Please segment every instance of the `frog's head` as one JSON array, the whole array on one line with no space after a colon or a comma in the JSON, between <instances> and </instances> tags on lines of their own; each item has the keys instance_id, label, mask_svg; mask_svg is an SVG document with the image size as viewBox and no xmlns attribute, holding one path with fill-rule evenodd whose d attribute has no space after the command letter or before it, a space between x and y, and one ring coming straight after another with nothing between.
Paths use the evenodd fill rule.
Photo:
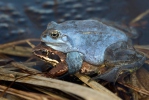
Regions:
<instances>
[{"instance_id":1,"label":"frog's head","mask_svg":"<svg viewBox=\"0 0 149 100\"><path fill-rule=\"evenodd\" d=\"M57 23L52 21L52 22L49 23L46 30L42 33L41 37L41 41L43 42L48 46L56 50L63 52L68 52L71 47L71 45L68 39L68 37L65 33L64 35L64 31L62 30L61 29Z\"/></svg>"}]
</instances>

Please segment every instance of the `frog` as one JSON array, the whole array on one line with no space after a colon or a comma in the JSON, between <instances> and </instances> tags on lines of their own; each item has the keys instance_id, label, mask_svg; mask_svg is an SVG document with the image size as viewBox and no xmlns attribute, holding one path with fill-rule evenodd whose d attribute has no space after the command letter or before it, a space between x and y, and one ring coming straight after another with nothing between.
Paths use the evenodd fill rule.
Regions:
<instances>
[{"instance_id":1,"label":"frog","mask_svg":"<svg viewBox=\"0 0 149 100\"><path fill-rule=\"evenodd\" d=\"M66 55L61 52L56 51L51 48L50 48L46 46L42 43L39 43L38 45L34 47L32 52L35 57L41 60L46 63L51 65L51 68L46 68L45 72L48 72L44 74L46 75L44 76L52 78L56 78L63 75L64 74L68 71L68 69L67 65L65 61Z\"/></svg>"},{"instance_id":2,"label":"frog","mask_svg":"<svg viewBox=\"0 0 149 100\"><path fill-rule=\"evenodd\" d=\"M43 71L47 72L45 74L46 77L54 78L57 78L66 76L65 72L66 74L68 70L68 67L65 60L66 58L66 54L65 54L61 52L56 51L42 43L39 43L38 45L33 48L32 52L35 58L36 57L38 59L39 59L47 64L50 64L50 68L45 68L47 69ZM105 72L106 70L107 69L103 66L105 65L103 65L99 67L97 67L86 62L83 62L81 69L80 69L79 73L87 75L100 74Z\"/></svg>"},{"instance_id":3,"label":"frog","mask_svg":"<svg viewBox=\"0 0 149 100\"><path fill-rule=\"evenodd\" d=\"M105 65L106 69L107 69L106 72L93 77L91 78L94 80L102 79L110 82L114 82L121 76L126 74L130 74L135 71L139 69L144 63L146 59L146 57L140 52L136 50L135 49L131 40L124 32L120 30L108 25L103 23L100 21L92 19L87 19L89 20L71 20L60 23L55 23L57 22L52 21L47 25L47 29L41 34L41 42L45 44L47 46L53 49L66 54L66 62L68 66L68 73L70 74L74 74L80 70L83 62L86 62L95 66L95 67L99 67L101 65Z\"/></svg>"}]
</instances>

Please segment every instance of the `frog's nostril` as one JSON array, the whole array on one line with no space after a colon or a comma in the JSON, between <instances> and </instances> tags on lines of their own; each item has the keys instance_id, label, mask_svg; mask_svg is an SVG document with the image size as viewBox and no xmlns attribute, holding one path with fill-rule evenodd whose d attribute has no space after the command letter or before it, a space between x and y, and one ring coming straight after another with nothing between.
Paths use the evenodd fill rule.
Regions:
<instances>
[{"instance_id":1,"label":"frog's nostril","mask_svg":"<svg viewBox=\"0 0 149 100\"><path fill-rule=\"evenodd\" d=\"M47 35L45 34L41 35L45 38Z\"/></svg>"}]
</instances>

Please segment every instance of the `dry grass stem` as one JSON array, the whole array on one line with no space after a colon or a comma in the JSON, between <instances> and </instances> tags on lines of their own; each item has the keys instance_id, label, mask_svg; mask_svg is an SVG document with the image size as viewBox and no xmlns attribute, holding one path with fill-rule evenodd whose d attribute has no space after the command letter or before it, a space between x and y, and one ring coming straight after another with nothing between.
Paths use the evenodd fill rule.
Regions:
<instances>
[{"instance_id":1,"label":"dry grass stem","mask_svg":"<svg viewBox=\"0 0 149 100\"><path fill-rule=\"evenodd\" d=\"M19 79L15 81L17 82L26 83L34 85L47 87L56 89L67 92L77 95L85 99L86 100L95 100L99 99L99 96L101 100L121 100L119 99L114 98L110 95L108 95L104 92L100 92L96 90L91 89L83 86L67 82L59 80L48 78L43 77L34 75L35 76L28 76L27 74L21 73L10 71L4 70L0 70L0 76L1 74L0 80L10 81L14 81L17 78ZM18 78L20 77L22 77L22 78ZM27 76L29 77L24 77Z\"/></svg>"},{"instance_id":2,"label":"dry grass stem","mask_svg":"<svg viewBox=\"0 0 149 100\"><path fill-rule=\"evenodd\" d=\"M122 86L124 86L134 90L138 92L149 96L149 91L148 91L144 89L139 88L126 83L120 82L117 83L124 85Z\"/></svg>"},{"instance_id":3,"label":"dry grass stem","mask_svg":"<svg viewBox=\"0 0 149 100\"><path fill-rule=\"evenodd\" d=\"M23 44L21 43L26 43L26 41L36 41L36 42L41 40L39 39L24 39L26 40L22 40L8 43L2 44L0 45L0 49L13 46L14 45Z\"/></svg>"},{"instance_id":4,"label":"dry grass stem","mask_svg":"<svg viewBox=\"0 0 149 100\"><path fill-rule=\"evenodd\" d=\"M22 69L23 70L31 73L34 74L40 73L41 72L35 69L31 68L30 68L20 63L14 62L10 63L15 67L19 69Z\"/></svg>"},{"instance_id":5,"label":"dry grass stem","mask_svg":"<svg viewBox=\"0 0 149 100\"><path fill-rule=\"evenodd\" d=\"M7 47L7 48L0 49L0 53L11 55L25 57L31 57L32 53L32 49L30 47L16 46L13 47L12 45L11 47Z\"/></svg>"},{"instance_id":6,"label":"dry grass stem","mask_svg":"<svg viewBox=\"0 0 149 100\"><path fill-rule=\"evenodd\" d=\"M129 23L132 24L140 20L144 17L149 14L149 10L146 10L146 11L142 13L135 18Z\"/></svg>"},{"instance_id":7,"label":"dry grass stem","mask_svg":"<svg viewBox=\"0 0 149 100\"><path fill-rule=\"evenodd\" d=\"M50 96L45 95L36 93L28 92L27 90L27 92L15 89L11 88L10 88L5 92L8 93L9 93L20 97L28 100L50 100L48 99L53 100L59 100L61 99L56 99ZM7 87L0 85L0 91L2 91L6 89Z\"/></svg>"},{"instance_id":8,"label":"dry grass stem","mask_svg":"<svg viewBox=\"0 0 149 100\"><path fill-rule=\"evenodd\" d=\"M77 77L83 82L89 86L93 89L106 94L111 96L113 98L117 100L121 100L121 99L107 89L95 81L93 80L89 82L88 82L90 79L90 77L88 76L77 73L74 75Z\"/></svg>"}]
</instances>

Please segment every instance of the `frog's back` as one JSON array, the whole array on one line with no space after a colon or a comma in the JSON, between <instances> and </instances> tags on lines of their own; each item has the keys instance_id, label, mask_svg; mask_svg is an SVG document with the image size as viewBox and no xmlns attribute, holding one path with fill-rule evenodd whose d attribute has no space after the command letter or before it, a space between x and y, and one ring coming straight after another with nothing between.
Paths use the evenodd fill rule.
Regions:
<instances>
[{"instance_id":1,"label":"frog's back","mask_svg":"<svg viewBox=\"0 0 149 100\"><path fill-rule=\"evenodd\" d=\"M104 59L104 54L106 49L112 44L117 43L115 42L126 41L127 43L128 39L127 35L121 31L96 20L87 20L75 21L71 20L73 21L67 21L63 23L60 24L61 29L65 29L66 32L70 37L72 41L71 41L73 45L70 51L67 52L73 51L77 51L83 53L85 58L83 59L86 61L92 64L98 65L103 63Z\"/></svg>"},{"instance_id":2,"label":"frog's back","mask_svg":"<svg viewBox=\"0 0 149 100\"><path fill-rule=\"evenodd\" d=\"M92 31L99 31L100 28L101 30L107 28L103 26L105 25L102 24L102 22L100 22L97 20L69 20L71 21L66 21L60 24L60 25L61 26L57 27L60 31L62 29L69 30L74 31L72 30L77 31L75 30L79 31L83 31L81 32L85 31L83 32L87 31L85 32L89 31L87 32Z\"/></svg>"}]
</instances>

